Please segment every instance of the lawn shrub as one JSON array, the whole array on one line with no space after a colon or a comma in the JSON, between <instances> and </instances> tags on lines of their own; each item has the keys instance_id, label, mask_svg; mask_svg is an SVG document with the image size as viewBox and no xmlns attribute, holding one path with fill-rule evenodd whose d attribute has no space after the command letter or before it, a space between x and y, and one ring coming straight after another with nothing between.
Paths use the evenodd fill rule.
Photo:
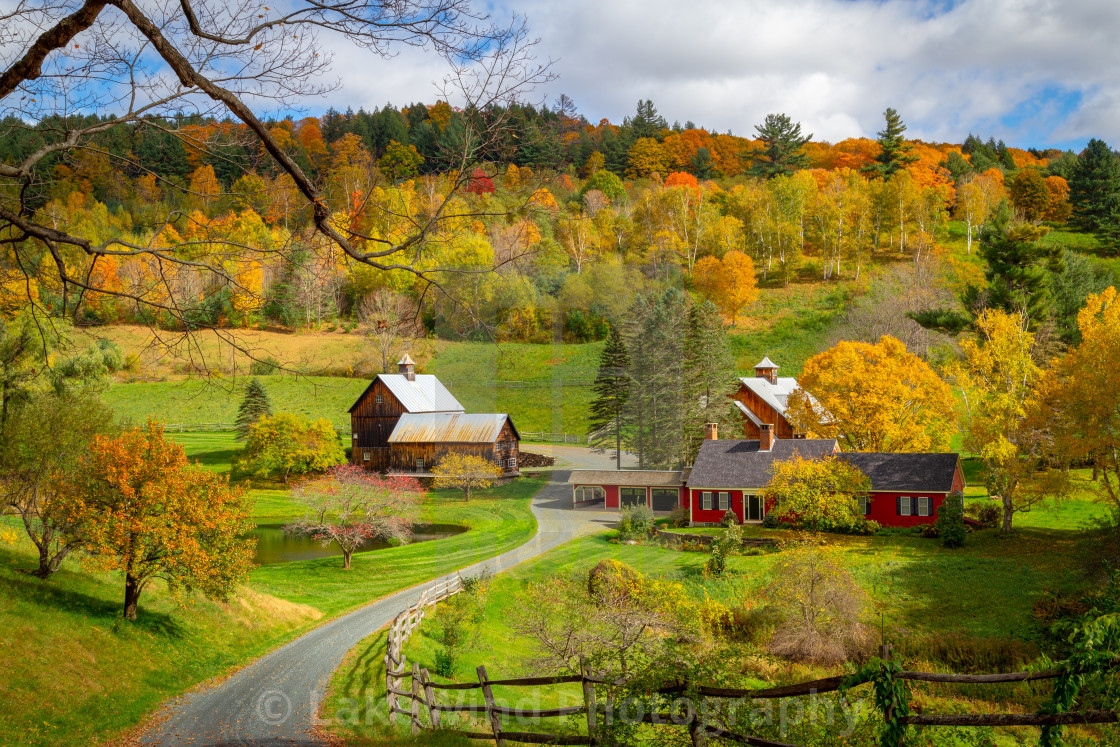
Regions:
<instances>
[{"instance_id":1,"label":"lawn shrub","mask_svg":"<svg viewBox=\"0 0 1120 747\"><path fill-rule=\"evenodd\" d=\"M726 635L733 640L760 646L765 645L770 640L777 622L777 617L771 608L746 605L731 609L731 618L725 626Z\"/></svg>"},{"instance_id":2,"label":"lawn shrub","mask_svg":"<svg viewBox=\"0 0 1120 747\"><path fill-rule=\"evenodd\" d=\"M640 540L646 538L653 529L655 517L651 509L647 505L639 504L624 507L620 513L619 528L620 540Z\"/></svg>"},{"instance_id":3,"label":"lawn shrub","mask_svg":"<svg viewBox=\"0 0 1120 747\"><path fill-rule=\"evenodd\" d=\"M688 507L678 504L669 515L669 525L677 528L689 526L690 518Z\"/></svg>"},{"instance_id":4,"label":"lawn shrub","mask_svg":"<svg viewBox=\"0 0 1120 747\"><path fill-rule=\"evenodd\" d=\"M762 523L762 527L769 529L778 529L781 523L776 513L767 512L764 516Z\"/></svg>"},{"instance_id":5,"label":"lawn shrub","mask_svg":"<svg viewBox=\"0 0 1120 747\"><path fill-rule=\"evenodd\" d=\"M965 508L965 514L974 519L982 523L986 527L993 528L1001 525L1003 515L1002 506L992 501L986 501L984 502L973 502L968 504Z\"/></svg>"},{"instance_id":6,"label":"lawn shrub","mask_svg":"<svg viewBox=\"0 0 1120 747\"><path fill-rule=\"evenodd\" d=\"M963 496L957 492L948 496L938 510L934 528L941 541L942 546L950 548L958 548L964 545L967 529L964 523L964 509Z\"/></svg>"},{"instance_id":7,"label":"lawn shrub","mask_svg":"<svg viewBox=\"0 0 1120 747\"><path fill-rule=\"evenodd\" d=\"M738 517L730 507L725 512L720 521L720 525L726 528L739 525Z\"/></svg>"},{"instance_id":8,"label":"lawn shrub","mask_svg":"<svg viewBox=\"0 0 1120 747\"><path fill-rule=\"evenodd\" d=\"M270 355L260 360L253 360L250 365L249 371L251 375L258 376L275 374L280 370L281 366L280 362Z\"/></svg>"}]
</instances>

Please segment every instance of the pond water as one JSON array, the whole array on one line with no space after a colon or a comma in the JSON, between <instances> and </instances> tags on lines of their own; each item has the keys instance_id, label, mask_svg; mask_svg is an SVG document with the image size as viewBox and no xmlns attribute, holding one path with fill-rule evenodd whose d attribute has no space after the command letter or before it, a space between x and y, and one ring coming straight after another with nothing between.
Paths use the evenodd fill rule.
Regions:
<instances>
[{"instance_id":1,"label":"pond water","mask_svg":"<svg viewBox=\"0 0 1120 747\"><path fill-rule=\"evenodd\" d=\"M342 556L341 550L334 543L324 547L321 543L306 536L289 535L284 532L283 524L263 524L250 531L245 537L257 538L255 563L265 565L335 556ZM441 539L466 532L468 528L463 526L444 524L418 524L413 526L411 542L421 542ZM396 545L379 539L368 542L355 552L366 552Z\"/></svg>"}]
</instances>

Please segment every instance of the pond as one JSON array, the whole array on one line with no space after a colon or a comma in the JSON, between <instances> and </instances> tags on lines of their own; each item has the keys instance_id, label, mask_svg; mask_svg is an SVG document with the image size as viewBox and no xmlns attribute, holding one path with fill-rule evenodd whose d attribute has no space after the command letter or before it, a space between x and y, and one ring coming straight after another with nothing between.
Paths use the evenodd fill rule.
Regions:
<instances>
[{"instance_id":1,"label":"pond","mask_svg":"<svg viewBox=\"0 0 1120 747\"><path fill-rule=\"evenodd\" d=\"M321 543L306 536L289 535L284 532L283 524L260 524L245 537L258 539L254 563L265 565L335 556L342 556L341 550L334 543L324 547ZM413 526L411 542L421 542L441 539L463 533L469 528L461 526L446 524L418 524ZM366 552L392 546L396 544L380 540L371 540L355 552Z\"/></svg>"}]
</instances>

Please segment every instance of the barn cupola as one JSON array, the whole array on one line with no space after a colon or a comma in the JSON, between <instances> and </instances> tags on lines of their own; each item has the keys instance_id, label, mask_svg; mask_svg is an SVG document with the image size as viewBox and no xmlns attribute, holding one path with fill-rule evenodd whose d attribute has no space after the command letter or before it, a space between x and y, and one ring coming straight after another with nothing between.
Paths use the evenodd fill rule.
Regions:
<instances>
[{"instance_id":1,"label":"barn cupola","mask_svg":"<svg viewBox=\"0 0 1120 747\"><path fill-rule=\"evenodd\" d=\"M757 378L764 378L771 384L776 384L778 365L774 363L766 356L761 362L754 367Z\"/></svg>"},{"instance_id":2,"label":"barn cupola","mask_svg":"<svg viewBox=\"0 0 1120 747\"><path fill-rule=\"evenodd\" d=\"M408 354L406 353L398 363L398 373L405 376L406 379L410 381L415 381L415 366L414 362Z\"/></svg>"}]
</instances>

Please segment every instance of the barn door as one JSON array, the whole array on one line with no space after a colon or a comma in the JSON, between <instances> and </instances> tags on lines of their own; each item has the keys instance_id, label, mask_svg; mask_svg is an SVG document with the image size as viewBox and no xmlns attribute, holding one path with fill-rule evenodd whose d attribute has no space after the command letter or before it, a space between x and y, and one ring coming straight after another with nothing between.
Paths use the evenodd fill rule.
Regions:
<instances>
[{"instance_id":1,"label":"barn door","mask_svg":"<svg viewBox=\"0 0 1120 747\"><path fill-rule=\"evenodd\" d=\"M679 501L679 490L674 488L653 488L651 497L652 501L652 509L655 511L671 511L675 509Z\"/></svg>"},{"instance_id":2,"label":"barn door","mask_svg":"<svg viewBox=\"0 0 1120 747\"><path fill-rule=\"evenodd\" d=\"M630 505L645 505L647 501L645 488L632 488L624 487L620 489L620 505L624 507Z\"/></svg>"}]
</instances>

